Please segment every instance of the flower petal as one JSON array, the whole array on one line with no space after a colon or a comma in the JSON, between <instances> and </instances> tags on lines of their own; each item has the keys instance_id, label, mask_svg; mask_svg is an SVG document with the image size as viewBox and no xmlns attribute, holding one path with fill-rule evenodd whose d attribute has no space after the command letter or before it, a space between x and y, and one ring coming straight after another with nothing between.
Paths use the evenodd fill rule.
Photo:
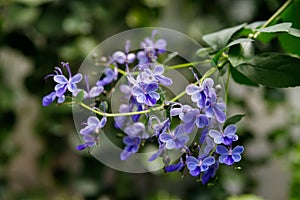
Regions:
<instances>
[{"instance_id":1,"label":"flower petal","mask_svg":"<svg viewBox=\"0 0 300 200\"><path fill-rule=\"evenodd\" d=\"M215 158L213 156L209 156L204 159L202 164L204 164L208 166L209 166L215 163Z\"/></svg>"},{"instance_id":2,"label":"flower petal","mask_svg":"<svg viewBox=\"0 0 300 200\"><path fill-rule=\"evenodd\" d=\"M243 153L244 149L244 147L242 146L236 146L232 151L233 154L239 154Z\"/></svg>"},{"instance_id":3,"label":"flower petal","mask_svg":"<svg viewBox=\"0 0 300 200\"><path fill-rule=\"evenodd\" d=\"M55 82L62 84L68 83L68 79L63 75L55 75L53 78Z\"/></svg>"},{"instance_id":4,"label":"flower petal","mask_svg":"<svg viewBox=\"0 0 300 200\"><path fill-rule=\"evenodd\" d=\"M191 84L186 87L186 92L188 95L192 95L197 92L202 90L197 86L193 84Z\"/></svg>"},{"instance_id":5,"label":"flower petal","mask_svg":"<svg viewBox=\"0 0 300 200\"><path fill-rule=\"evenodd\" d=\"M232 124L230 125L229 125L225 128L224 133L224 135L234 135L235 134L237 129L236 127L237 126Z\"/></svg>"},{"instance_id":6,"label":"flower petal","mask_svg":"<svg viewBox=\"0 0 300 200\"><path fill-rule=\"evenodd\" d=\"M70 82L75 83L77 83L81 81L82 79L82 74L79 73L75 75L71 78Z\"/></svg>"},{"instance_id":7,"label":"flower petal","mask_svg":"<svg viewBox=\"0 0 300 200\"><path fill-rule=\"evenodd\" d=\"M228 149L225 147L221 145L218 145L216 149L216 152L219 154L228 154Z\"/></svg>"}]
</instances>

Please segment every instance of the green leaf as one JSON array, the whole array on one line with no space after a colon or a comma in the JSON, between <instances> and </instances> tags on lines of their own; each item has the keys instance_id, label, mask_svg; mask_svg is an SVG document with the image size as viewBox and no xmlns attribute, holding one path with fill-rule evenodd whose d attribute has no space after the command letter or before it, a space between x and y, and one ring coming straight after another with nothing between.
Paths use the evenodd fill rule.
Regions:
<instances>
[{"instance_id":1,"label":"green leaf","mask_svg":"<svg viewBox=\"0 0 300 200\"><path fill-rule=\"evenodd\" d=\"M281 45L285 52L298 55L299 57L300 55L300 47L299 49L300 43L300 38L295 35L292 29L291 31L291 28L289 33L283 33L279 35L279 41ZM300 29L300 19L299 21L300 15L300 8L299 10L300 5L300 1L294 1L281 15L281 20L285 22L292 22L293 24L293 28L295 28Z\"/></svg>"},{"instance_id":2,"label":"green leaf","mask_svg":"<svg viewBox=\"0 0 300 200\"><path fill-rule=\"evenodd\" d=\"M76 103L79 103L83 101L84 99L84 92L82 89L77 95L74 100L75 100Z\"/></svg>"},{"instance_id":3,"label":"green leaf","mask_svg":"<svg viewBox=\"0 0 300 200\"><path fill-rule=\"evenodd\" d=\"M223 126L223 130L224 129L229 125L232 124L235 124L239 122L245 115L246 114L239 114L232 116L226 120Z\"/></svg>"},{"instance_id":4,"label":"green leaf","mask_svg":"<svg viewBox=\"0 0 300 200\"><path fill-rule=\"evenodd\" d=\"M236 45L237 44L246 43L253 42L253 40L249 38L240 38L238 39L233 41L229 43L226 47L230 47Z\"/></svg>"},{"instance_id":5,"label":"green leaf","mask_svg":"<svg viewBox=\"0 0 300 200\"><path fill-rule=\"evenodd\" d=\"M163 64L165 64L174 58L178 55L178 52L174 52L169 54L168 54L167 58L164 60Z\"/></svg>"},{"instance_id":6,"label":"green leaf","mask_svg":"<svg viewBox=\"0 0 300 200\"><path fill-rule=\"evenodd\" d=\"M254 82L265 86L278 88L300 86L300 60L298 57L294 57L290 55L277 53L269 53L265 54L259 55L254 56L245 63L235 67L238 71L247 77Z\"/></svg>"},{"instance_id":7,"label":"green leaf","mask_svg":"<svg viewBox=\"0 0 300 200\"><path fill-rule=\"evenodd\" d=\"M247 77L234 68L232 67L230 67L231 76L235 82L240 83L238 84L243 84L245 85L258 87L259 85L256 83L252 81Z\"/></svg>"},{"instance_id":8,"label":"green leaf","mask_svg":"<svg viewBox=\"0 0 300 200\"><path fill-rule=\"evenodd\" d=\"M221 30L217 32L209 34L203 36L203 40L216 51L221 49L225 47L234 34L235 33L244 27L245 27L246 24L242 24L237 26Z\"/></svg>"},{"instance_id":9,"label":"green leaf","mask_svg":"<svg viewBox=\"0 0 300 200\"><path fill-rule=\"evenodd\" d=\"M228 52L228 59L233 67L234 67L247 62L253 55L254 57L254 47L252 42L251 41L247 41L249 42L237 43L240 45L231 46Z\"/></svg>"},{"instance_id":10,"label":"green leaf","mask_svg":"<svg viewBox=\"0 0 300 200\"><path fill-rule=\"evenodd\" d=\"M292 23L288 22L284 22L286 23L282 23L267 27L266 28L256 29L256 31L264 33L269 33L284 32L289 32L290 29L292 25Z\"/></svg>"}]
</instances>

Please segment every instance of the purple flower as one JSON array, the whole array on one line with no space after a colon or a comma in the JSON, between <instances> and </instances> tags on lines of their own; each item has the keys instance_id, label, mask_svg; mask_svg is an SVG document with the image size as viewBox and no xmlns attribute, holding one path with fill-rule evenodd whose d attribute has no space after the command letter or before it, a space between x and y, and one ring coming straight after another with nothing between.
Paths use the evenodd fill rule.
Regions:
<instances>
[{"instance_id":1,"label":"purple flower","mask_svg":"<svg viewBox=\"0 0 300 200\"><path fill-rule=\"evenodd\" d=\"M204 185L208 183L206 182L208 182L210 178L214 177L219 166L219 164L220 163L216 162L214 164L210 166L208 170L205 171L201 177L202 184L204 184Z\"/></svg>"},{"instance_id":2,"label":"purple flower","mask_svg":"<svg viewBox=\"0 0 300 200\"><path fill-rule=\"evenodd\" d=\"M120 64L129 64L133 62L134 62L134 61L136 57L134 53L129 53L130 43L130 42L128 39L125 44L125 53L121 51L116 51L112 56L113 62L116 62Z\"/></svg>"},{"instance_id":3,"label":"purple flower","mask_svg":"<svg viewBox=\"0 0 300 200\"><path fill-rule=\"evenodd\" d=\"M219 162L222 163L223 163L227 165L231 165L235 162L239 162L241 159L241 155L239 154L243 153L244 149L244 147L242 146L236 146L233 150L231 146L230 145L229 150L224 146L220 145L218 147L217 145L216 151L219 155L220 153Z\"/></svg>"},{"instance_id":4,"label":"purple flower","mask_svg":"<svg viewBox=\"0 0 300 200\"><path fill-rule=\"evenodd\" d=\"M72 76L69 65L70 64L62 62L63 68L64 66L67 70L69 75L69 79L68 79L64 76L62 71L60 67L55 67L55 71L54 69L55 74L51 74L46 77L46 78L52 76L53 76L54 81L58 84L55 87L55 91L43 97L42 104L44 106L49 106L57 97L58 99L58 103L63 103L65 100L65 93L68 89L73 95L76 90L77 90L77 86L76 84L80 82L82 78L82 75L78 73L77 75Z\"/></svg>"},{"instance_id":5,"label":"purple flower","mask_svg":"<svg viewBox=\"0 0 300 200\"><path fill-rule=\"evenodd\" d=\"M104 86L109 84L118 78L118 72L116 67L114 70L109 67L108 66L105 70L104 75L105 73L105 77L101 80L97 81L96 86Z\"/></svg>"},{"instance_id":6,"label":"purple flower","mask_svg":"<svg viewBox=\"0 0 300 200\"><path fill-rule=\"evenodd\" d=\"M62 71L58 68L56 68L57 70L57 75L54 75L53 80L58 83L55 87L56 95L59 97L63 96L68 89L72 94L77 88L77 86L76 84L80 82L82 80L82 76L81 74L77 74L73 76L72 76L69 65L68 63L64 63L62 62L63 67L64 67L68 70L69 74L69 78L67 78L63 75Z\"/></svg>"},{"instance_id":7,"label":"purple flower","mask_svg":"<svg viewBox=\"0 0 300 200\"><path fill-rule=\"evenodd\" d=\"M42 101L42 105L44 106L48 106L55 100L57 96L56 92L51 92L51 93L43 97ZM58 103L63 103L65 99L65 96L63 95L60 97L58 97Z\"/></svg>"},{"instance_id":8,"label":"purple flower","mask_svg":"<svg viewBox=\"0 0 300 200\"><path fill-rule=\"evenodd\" d=\"M98 135L96 134L88 134L90 135L85 135L84 134L83 139L85 143L81 144L77 146L77 150L81 151L82 150L83 150L88 147L91 147L96 145L99 139Z\"/></svg>"},{"instance_id":9,"label":"purple flower","mask_svg":"<svg viewBox=\"0 0 300 200\"><path fill-rule=\"evenodd\" d=\"M81 89L78 89L73 92L73 95L76 96L77 96L77 94L81 91L85 92L84 93L84 97L85 99L88 98L94 98L98 96L104 91L104 87L100 85L99 86L95 86L90 89L89 83L88 76L85 76L86 87L86 91Z\"/></svg>"},{"instance_id":10,"label":"purple flower","mask_svg":"<svg viewBox=\"0 0 300 200\"><path fill-rule=\"evenodd\" d=\"M192 107L188 105L185 105L179 108L171 108L170 113L171 116L174 116L179 115L179 117L184 123L183 125L185 132L189 133L193 131L195 124L198 128L202 128L209 125L209 120L206 115L202 114L201 114L199 109L192 108Z\"/></svg>"},{"instance_id":11,"label":"purple flower","mask_svg":"<svg viewBox=\"0 0 300 200\"><path fill-rule=\"evenodd\" d=\"M163 75L164 71L164 67L161 65L156 65L152 71L149 69L145 69L145 72L143 73L141 73L141 77L143 77L144 82L151 82L156 81L162 85L167 86L172 85L173 83L172 79L169 78Z\"/></svg>"},{"instance_id":12,"label":"purple flower","mask_svg":"<svg viewBox=\"0 0 300 200\"><path fill-rule=\"evenodd\" d=\"M144 38L146 39L142 42L141 43L141 48L143 48L143 51L139 51L137 54L137 57L139 61L139 64L142 65L152 62L152 59L156 59L157 55L160 54L165 53L166 51L166 46L167 44L165 40L163 39L159 39L155 42L154 43L154 39L156 32L157 31L153 31L151 40L150 38Z\"/></svg>"},{"instance_id":13,"label":"purple flower","mask_svg":"<svg viewBox=\"0 0 300 200\"><path fill-rule=\"evenodd\" d=\"M162 144L160 144L159 149L153 154L151 156L148 160L150 162L154 160L160 156L165 152L166 148L165 149L166 145L164 143Z\"/></svg>"},{"instance_id":14,"label":"purple flower","mask_svg":"<svg viewBox=\"0 0 300 200\"><path fill-rule=\"evenodd\" d=\"M136 57L134 53L128 53L128 54L121 51L116 51L112 56L113 60L120 64L130 63L134 62L134 61Z\"/></svg>"},{"instance_id":15,"label":"purple flower","mask_svg":"<svg viewBox=\"0 0 300 200\"><path fill-rule=\"evenodd\" d=\"M132 137L148 138L149 136L147 132L146 131L145 125L144 124L140 122L137 122L133 124L133 125L125 127L124 132L128 135Z\"/></svg>"},{"instance_id":16,"label":"purple flower","mask_svg":"<svg viewBox=\"0 0 300 200\"><path fill-rule=\"evenodd\" d=\"M128 117L124 116L117 116L119 117L115 117L114 120L115 121L114 126L117 128L122 128L124 125ZM125 113L129 112L129 105L125 104L121 104L119 108L119 113Z\"/></svg>"},{"instance_id":17,"label":"purple flower","mask_svg":"<svg viewBox=\"0 0 300 200\"><path fill-rule=\"evenodd\" d=\"M204 159L200 158L198 159L194 158L196 157L190 156L186 159L186 164L188 169L189 169L191 175L193 176L197 176L202 172L204 172L208 170L210 166L214 164L215 162L215 158L212 156L205 157Z\"/></svg>"},{"instance_id":18,"label":"purple flower","mask_svg":"<svg viewBox=\"0 0 300 200\"><path fill-rule=\"evenodd\" d=\"M137 152L139 148L140 142L141 144L141 139L139 137L135 137L125 136L123 139L123 143L126 145L120 156L120 159L123 160L127 160L132 154Z\"/></svg>"},{"instance_id":19,"label":"purple flower","mask_svg":"<svg viewBox=\"0 0 300 200\"><path fill-rule=\"evenodd\" d=\"M140 84L133 87L132 90L132 94L135 96L138 103L145 104L149 106L152 106L156 104L157 100L159 100L160 96L157 92L155 92L158 88L158 84L156 83L148 83L150 84L143 83L141 82Z\"/></svg>"},{"instance_id":20,"label":"purple flower","mask_svg":"<svg viewBox=\"0 0 300 200\"><path fill-rule=\"evenodd\" d=\"M168 133L164 133L160 134L159 139L161 142L166 143L166 148L169 149L178 149L184 147L185 143L189 140L189 137L185 134L182 126L180 125L178 126L177 126L174 132Z\"/></svg>"},{"instance_id":21,"label":"purple flower","mask_svg":"<svg viewBox=\"0 0 300 200\"><path fill-rule=\"evenodd\" d=\"M231 145L233 141L237 141L238 140L238 136L235 134L237 129L236 130L236 126L231 124L225 128L224 133L220 132L216 130L211 130L209 131L209 135L213 138L215 143L218 144L224 143L222 144L226 145Z\"/></svg>"},{"instance_id":22,"label":"purple flower","mask_svg":"<svg viewBox=\"0 0 300 200\"><path fill-rule=\"evenodd\" d=\"M88 135L92 133L92 132L96 132L96 134L99 130L99 129L103 128L107 121L107 118L105 117L102 118L100 122L98 118L94 116L90 116L87 121L87 126L80 130L80 134L83 135Z\"/></svg>"},{"instance_id":23,"label":"purple flower","mask_svg":"<svg viewBox=\"0 0 300 200\"><path fill-rule=\"evenodd\" d=\"M223 102L217 102L217 97L215 92L214 91L209 93L210 97L209 99L208 97L205 103L205 112L207 116L207 117L211 118L211 117L215 116L216 120L221 123L224 123L226 119L226 115L224 112L226 106L225 105Z\"/></svg>"},{"instance_id":24,"label":"purple flower","mask_svg":"<svg viewBox=\"0 0 300 200\"><path fill-rule=\"evenodd\" d=\"M182 157L178 163L169 165L164 167L164 171L167 172L181 171L183 169L185 165L183 162Z\"/></svg>"}]
</instances>

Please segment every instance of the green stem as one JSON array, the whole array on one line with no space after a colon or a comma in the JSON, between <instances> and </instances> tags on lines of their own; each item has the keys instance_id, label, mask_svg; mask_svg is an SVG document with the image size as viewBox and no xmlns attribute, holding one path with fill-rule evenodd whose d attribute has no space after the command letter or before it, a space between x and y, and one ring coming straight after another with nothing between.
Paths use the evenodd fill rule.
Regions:
<instances>
[{"instance_id":1,"label":"green stem","mask_svg":"<svg viewBox=\"0 0 300 200\"><path fill-rule=\"evenodd\" d=\"M276 21L276 18L280 16L280 13L281 15L283 11L288 8L288 6L295 0L287 0L272 16L267 20L265 24L262 25L261 28L264 28L271 24L275 19ZM253 37L254 39L257 38L260 33L261 32L256 32Z\"/></svg>"},{"instance_id":2,"label":"green stem","mask_svg":"<svg viewBox=\"0 0 300 200\"><path fill-rule=\"evenodd\" d=\"M203 61L195 62L180 64L167 67L166 70L177 69L182 68L189 67L193 65L200 64L204 64L212 62L209 60L205 60Z\"/></svg>"},{"instance_id":3,"label":"green stem","mask_svg":"<svg viewBox=\"0 0 300 200\"><path fill-rule=\"evenodd\" d=\"M133 115L150 113L150 112L163 110L164 108L164 104L147 110L131 112L123 113L105 113L101 111L93 109L84 103L82 102L77 103L84 108L99 115L109 117L127 116L131 116ZM200 83L202 83L204 79L210 76L215 72L217 71L217 68L215 67L207 71L200 80ZM175 102L186 94L186 91L184 91L169 101L170 102ZM193 83L196 84L197 84L197 82Z\"/></svg>"}]
</instances>

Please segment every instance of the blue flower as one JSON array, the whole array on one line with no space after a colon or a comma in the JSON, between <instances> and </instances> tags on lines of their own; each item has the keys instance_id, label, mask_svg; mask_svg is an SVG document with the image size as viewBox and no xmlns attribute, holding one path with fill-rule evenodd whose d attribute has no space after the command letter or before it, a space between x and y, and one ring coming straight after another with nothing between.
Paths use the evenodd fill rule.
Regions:
<instances>
[{"instance_id":1,"label":"blue flower","mask_svg":"<svg viewBox=\"0 0 300 200\"><path fill-rule=\"evenodd\" d=\"M205 114L210 118L214 116L215 116L216 120L221 123L224 123L226 119L226 115L224 111L226 106L225 106L224 102L217 102L217 97L215 92L213 91L212 91L208 94L211 95L207 99L205 103Z\"/></svg>"},{"instance_id":2,"label":"blue flower","mask_svg":"<svg viewBox=\"0 0 300 200\"><path fill-rule=\"evenodd\" d=\"M123 143L126 145L120 156L120 159L123 160L127 160L130 156L138 151L141 141L142 140L138 137L134 137L126 136L123 139Z\"/></svg>"},{"instance_id":3,"label":"blue flower","mask_svg":"<svg viewBox=\"0 0 300 200\"><path fill-rule=\"evenodd\" d=\"M134 61L136 57L134 53L125 53L121 51L116 51L112 56L113 60L120 64L130 63L134 62Z\"/></svg>"},{"instance_id":4,"label":"blue flower","mask_svg":"<svg viewBox=\"0 0 300 200\"><path fill-rule=\"evenodd\" d=\"M105 77L101 80L97 81L96 86L104 86L109 84L118 78L118 72L116 67L114 70L109 67L108 66L105 70L104 75L105 73Z\"/></svg>"},{"instance_id":5,"label":"blue flower","mask_svg":"<svg viewBox=\"0 0 300 200\"><path fill-rule=\"evenodd\" d=\"M77 86L76 84L80 82L82 80L82 76L81 74L77 74L73 76L72 75L68 63L63 63L62 61L63 67L67 68L67 69L69 73L69 78L67 78L63 75L61 70L58 70L59 73L53 77L54 81L58 83L55 87L56 95L59 97L63 96L68 89L72 94L77 88Z\"/></svg>"},{"instance_id":6,"label":"blue flower","mask_svg":"<svg viewBox=\"0 0 300 200\"><path fill-rule=\"evenodd\" d=\"M160 134L159 139L161 142L166 143L166 148L169 149L178 149L184 147L185 143L189 140L189 137L185 134L182 126L180 125L178 126L177 126L174 132L168 133L164 133Z\"/></svg>"},{"instance_id":7,"label":"blue flower","mask_svg":"<svg viewBox=\"0 0 300 200\"><path fill-rule=\"evenodd\" d=\"M166 52L166 46L167 44L165 40L163 39L158 39L155 43L154 41L154 37L156 33L155 30L152 34L152 38L145 38L145 40L140 44L143 49L143 51L139 51L137 54L137 57L140 65L146 64L152 62L153 59L157 59L156 58L158 54L162 54Z\"/></svg>"},{"instance_id":8,"label":"blue flower","mask_svg":"<svg viewBox=\"0 0 300 200\"><path fill-rule=\"evenodd\" d=\"M179 172L183 169L185 165L182 159L182 157L179 162L175 164L171 164L167 166L164 167L164 171L166 172L170 172L179 171Z\"/></svg>"},{"instance_id":9,"label":"blue flower","mask_svg":"<svg viewBox=\"0 0 300 200\"><path fill-rule=\"evenodd\" d=\"M230 145L229 150L224 146L220 145L218 147L217 145L216 151L219 155L220 153L219 162L222 163L223 163L227 165L231 165L235 162L239 162L241 159L241 155L239 154L243 153L244 149L244 147L242 146L236 146L233 150L231 146Z\"/></svg>"},{"instance_id":10,"label":"blue flower","mask_svg":"<svg viewBox=\"0 0 300 200\"><path fill-rule=\"evenodd\" d=\"M158 88L158 84L153 82L148 84L144 83L141 82L140 84L133 87L132 89L132 93L136 98L137 102L143 104L150 106L152 106L156 104L157 100L159 100L160 96L157 92L155 92Z\"/></svg>"},{"instance_id":11,"label":"blue flower","mask_svg":"<svg viewBox=\"0 0 300 200\"><path fill-rule=\"evenodd\" d=\"M67 90L71 92L74 96L74 92L78 89L76 84L80 82L83 76L79 73L73 76L72 76L69 65L70 64L62 62L63 68L64 66L67 70L69 75L69 79L68 79L64 76L62 71L59 67L55 67L55 71L54 69L55 74L51 74L46 77L46 78L52 76L53 76L54 81L58 84L55 87L55 91L43 97L42 101L42 105L45 106L49 106L56 98L58 99L58 103L63 103L65 100L65 94Z\"/></svg>"},{"instance_id":12,"label":"blue flower","mask_svg":"<svg viewBox=\"0 0 300 200\"><path fill-rule=\"evenodd\" d=\"M215 143L218 144L231 145L233 141L237 141L238 140L238 136L235 134L237 129L235 125L231 124L225 128L224 133L220 132L216 130L211 130L209 131L209 135L213 138Z\"/></svg>"},{"instance_id":13,"label":"blue flower","mask_svg":"<svg viewBox=\"0 0 300 200\"><path fill-rule=\"evenodd\" d=\"M97 143L99 139L99 136L96 134L88 134L90 135L85 135L84 134L83 139L85 143L81 144L77 146L77 150L81 150L79 151L86 149L84 148L95 146Z\"/></svg>"},{"instance_id":14,"label":"blue flower","mask_svg":"<svg viewBox=\"0 0 300 200\"><path fill-rule=\"evenodd\" d=\"M74 96L78 96L76 95L81 91L85 92L84 93L84 99L89 98L94 98L98 96L104 91L104 87L100 85L99 86L95 86L90 89L89 83L88 76L85 76L86 88L86 90L80 89L75 90L73 93Z\"/></svg>"},{"instance_id":15,"label":"blue flower","mask_svg":"<svg viewBox=\"0 0 300 200\"><path fill-rule=\"evenodd\" d=\"M197 176L202 172L204 172L208 170L210 166L214 164L215 162L215 158L212 156L205 157L204 159L202 158L200 158L198 159L192 156L188 156L187 160L186 158L186 163L187 167L189 170L191 175L193 176Z\"/></svg>"},{"instance_id":16,"label":"blue flower","mask_svg":"<svg viewBox=\"0 0 300 200\"><path fill-rule=\"evenodd\" d=\"M135 122L134 124L129 126L125 127L124 132L128 135L132 137L147 138L149 137L148 133L146 131L145 125L143 123L139 122Z\"/></svg>"},{"instance_id":17,"label":"blue flower","mask_svg":"<svg viewBox=\"0 0 300 200\"><path fill-rule=\"evenodd\" d=\"M202 184L204 184L204 185L208 183L206 182L208 182L210 178L214 177L219 166L219 164L220 163L216 162L214 164L209 167L209 169L204 172L201 177Z\"/></svg>"},{"instance_id":18,"label":"blue flower","mask_svg":"<svg viewBox=\"0 0 300 200\"><path fill-rule=\"evenodd\" d=\"M87 121L87 126L80 130L80 134L83 135L87 135L93 133L91 132L95 132L98 133L101 128L103 128L107 121L107 118L105 117L102 118L100 122L98 118L94 116L90 116Z\"/></svg>"},{"instance_id":19,"label":"blue flower","mask_svg":"<svg viewBox=\"0 0 300 200\"><path fill-rule=\"evenodd\" d=\"M192 107L188 105L185 105L179 108L171 108L170 113L171 116L174 116L179 115L179 117L184 123L183 125L185 132L189 133L193 131L195 124L198 128L202 128L209 125L209 120L207 116L203 114L201 114L199 109L192 108Z\"/></svg>"}]
</instances>

